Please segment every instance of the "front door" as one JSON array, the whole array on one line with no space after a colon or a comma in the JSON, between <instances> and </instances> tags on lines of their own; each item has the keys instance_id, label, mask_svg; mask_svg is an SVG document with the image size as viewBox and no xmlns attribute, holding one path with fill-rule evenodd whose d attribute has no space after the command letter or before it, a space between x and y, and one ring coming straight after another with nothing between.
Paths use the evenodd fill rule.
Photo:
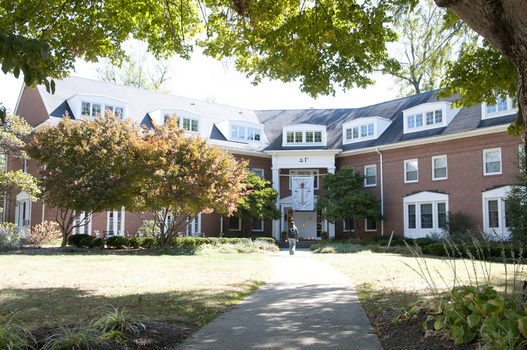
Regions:
<instances>
[{"instance_id":1,"label":"front door","mask_svg":"<svg viewBox=\"0 0 527 350\"><path fill-rule=\"evenodd\" d=\"M309 212L301 212L295 211L293 215L294 222L298 229L300 239L304 238L317 238L317 211Z\"/></svg>"}]
</instances>

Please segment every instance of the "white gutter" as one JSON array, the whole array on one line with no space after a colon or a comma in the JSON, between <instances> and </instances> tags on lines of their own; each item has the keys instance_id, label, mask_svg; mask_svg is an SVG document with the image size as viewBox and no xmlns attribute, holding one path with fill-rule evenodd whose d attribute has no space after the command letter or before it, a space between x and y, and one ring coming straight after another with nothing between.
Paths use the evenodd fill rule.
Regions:
<instances>
[{"instance_id":1,"label":"white gutter","mask_svg":"<svg viewBox=\"0 0 527 350\"><path fill-rule=\"evenodd\" d=\"M384 217L384 198L383 179L383 156L381 152L380 152L377 147L375 151L379 154L380 158L380 180L381 200L381 215ZM384 234L384 218L381 221L381 236L385 235Z\"/></svg>"}]
</instances>

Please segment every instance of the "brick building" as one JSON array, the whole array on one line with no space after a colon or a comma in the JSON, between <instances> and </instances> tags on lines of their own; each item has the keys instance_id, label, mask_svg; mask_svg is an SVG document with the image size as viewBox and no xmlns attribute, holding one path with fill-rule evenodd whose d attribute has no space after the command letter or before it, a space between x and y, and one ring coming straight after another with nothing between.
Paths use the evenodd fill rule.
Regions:
<instances>
[{"instance_id":1,"label":"brick building","mask_svg":"<svg viewBox=\"0 0 527 350\"><path fill-rule=\"evenodd\" d=\"M345 237L358 234L371 236L392 233L415 238L442 231L449 212L462 212L469 217L474 230L507 235L506 202L507 193L518 172L518 153L523 151L523 140L507 135L506 130L515 117L516 111L510 98L490 107L485 104L461 109L450 106L455 98L438 100L433 91L361 108L344 109L266 110L249 110L86 79L72 77L56 83L56 93L51 95L42 87L22 89L15 112L35 127L42 124L55 124L66 114L75 119L96 114L109 108L150 128L153 121L161 123L165 114L175 113L189 134L199 133L203 137L239 158L248 160L250 170L271 181L278 192L282 219L271 222L253 221L253 234L278 237L290 218L294 218L301 237L320 238L320 231L327 231L330 237ZM314 201L320 193L320 185L325 174L337 172L342 166L350 166L366 175L365 189L381 199L384 220L379 222L356 221L351 228L343 222L330 223L324 219L324 213L304 208L298 210L298 187L292 188L292 177L310 178ZM54 218L54 210L39 201L33 203L25 192L12 194L5 211L6 219L23 228ZM77 231L89 233L96 231L133 235L144 219L124 209L120 211L93 214L90 225ZM202 234L213 236L221 232L240 232L242 223L235 217L227 218L213 213L199 216L188 228L186 235ZM9 160L9 169L23 168L32 173L37 173L37 163Z\"/></svg>"}]
</instances>

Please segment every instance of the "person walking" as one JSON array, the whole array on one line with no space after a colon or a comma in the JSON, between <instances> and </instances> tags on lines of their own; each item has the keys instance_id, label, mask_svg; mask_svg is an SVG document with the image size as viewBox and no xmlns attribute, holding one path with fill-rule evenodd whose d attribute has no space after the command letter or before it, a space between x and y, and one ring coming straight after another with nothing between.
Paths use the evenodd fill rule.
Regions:
<instances>
[{"instance_id":1,"label":"person walking","mask_svg":"<svg viewBox=\"0 0 527 350\"><path fill-rule=\"evenodd\" d=\"M288 231L289 251L289 255L294 255L298 238L298 230L294 223L294 221L291 221L290 224Z\"/></svg>"}]
</instances>

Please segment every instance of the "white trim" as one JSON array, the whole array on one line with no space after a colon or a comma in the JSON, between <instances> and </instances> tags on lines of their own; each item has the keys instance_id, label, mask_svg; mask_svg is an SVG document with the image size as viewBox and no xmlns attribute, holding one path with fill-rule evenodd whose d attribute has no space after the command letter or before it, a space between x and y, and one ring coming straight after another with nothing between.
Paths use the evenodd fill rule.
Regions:
<instances>
[{"instance_id":1,"label":"white trim","mask_svg":"<svg viewBox=\"0 0 527 350\"><path fill-rule=\"evenodd\" d=\"M403 220L404 224L404 237L417 238L425 237L435 232L441 232L444 230L439 227L438 208L438 204L445 203L445 214L447 215L449 208L449 195L441 193L426 191L403 197L403 207L404 216ZM432 228L422 228L421 215L421 209L423 204L432 204ZM408 209L410 205L415 205L415 228L410 228L408 219L409 215L409 211Z\"/></svg>"},{"instance_id":2,"label":"white trim","mask_svg":"<svg viewBox=\"0 0 527 350\"><path fill-rule=\"evenodd\" d=\"M431 158L432 179L434 181L447 180L448 178L448 161L446 153L445 155L433 156ZM435 172L436 168L435 167L434 160L438 159L442 159L444 158L446 163L445 166L445 176L443 177L435 177Z\"/></svg>"},{"instance_id":3,"label":"white trim","mask_svg":"<svg viewBox=\"0 0 527 350\"><path fill-rule=\"evenodd\" d=\"M485 149L482 151L483 155L483 175L485 176L500 175L502 174L502 159L501 148L494 148L490 149ZM495 172L487 172L487 161L486 156L487 154L492 152L496 152L497 151L499 155L499 171Z\"/></svg>"},{"instance_id":4,"label":"white trim","mask_svg":"<svg viewBox=\"0 0 527 350\"><path fill-rule=\"evenodd\" d=\"M368 165L365 165L364 168L364 173L363 173L365 177L364 182L364 187L376 187L377 185L377 168L376 164L372 164ZM367 184L367 168L374 168L375 179L375 183L371 184Z\"/></svg>"},{"instance_id":5,"label":"white trim","mask_svg":"<svg viewBox=\"0 0 527 350\"><path fill-rule=\"evenodd\" d=\"M285 147L310 146L326 146L327 142L326 143L327 134L325 125L313 124L297 124L293 125L289 125L282 128L282 146ZM291 132L294 133L302 133L302 142L287 142L287 134ZM313 142L306 142L306 132L312 132L314 138L314 133L319 132L321 133L321 141L319 142L311 141Z\"/></svg>"},{"instance_id":6,"label":"white trim","mask_svg":"<svg viewBox=\"0 0 527 350\"><path fill-rule=\"evenodd\" d=\"M505 225L506 216L505 207L505 203L509 193L513 187L510 186L504 186L485 191L482 192L483 225L483 229L490 239L499 239L494 235L498 234L499 238L505 240L510 237L510 231ZM490 228L490 221L488 207L490 201L497 201L498 219L498 226Z\"/></svg>"},{"instance_id":7,"label":"white trim","mask_svg":"<svg viewBox=\"0 0 527 350\"><path fill-rule=\"evenodd\" d=\"M416 158L412 159L404 160L403 170L404 174L403 173L404 179L404 183L416 183L419 181L418 160L419 159ZM415 162L416 174L416 179L414 180L408 180L407 175L408 174L407 169L407 164L412 163L410 162Z\"/></svg>"},{"instance_id":8,"label":"white trim","mask_svg":"<svg viewBox=\"0 0 527 350\"><path fill-rule=\"evenodd\" d=\"M125 234L125 218L126 212L124 208L124 207L120 210L107 211L107 222L106 226L108 232L112 231L114 236L124 236ZM110 227L110 213L113 213L113 219L112 217L113 223L112 227ZM118 222L117 218L119 217L120 214L121 220L120 227L116 227L118 226Z\"/></svg>"},{"instance_id":9,"label":"white trim","mask_svg":"<svg viewBox=\"0 0 527 350\"><path fill-rule=\"evenodd\" d=\"M369 223L368 219L365 218L364 221L364 226L365 232L377 232L378 230L378 224L377 226L378 221L375 221L375 224L376 228L374 229L368 229L368 221Z\"/></svg>"},{"instance_id":10,"label":"white trim","mask_svg":"<svg viewBox=\"0 0 527 350\"><path fill-rule=\"evenodd\" d=\"M518 109L519 108L513 108L513 102L511 98L507 97L505 100L507 106L505 110L488 113L487 112L487 108L489 105L485 102L484 101L481 105L481 120L494 118L503 116L510 115L517 113ZM500 100L504 100L500 97L498 97L496 102L497 103L490 106L497 106Z\"/></svg>"},{"instance_id":11,"label":"white trim","mask_svg":"<svg viewBox=\"0 0 527 350\"><path fill-rule=\"evenodd\" d=\"M242 226L241 219L239 217L231 216L229 217L228 218L228 228L227 226L228 232L238 232L242 230ZM238 228L234 229L231 229L230 226L230 221L236 219L238 220Z\"/></svg>"}]
</instances>

